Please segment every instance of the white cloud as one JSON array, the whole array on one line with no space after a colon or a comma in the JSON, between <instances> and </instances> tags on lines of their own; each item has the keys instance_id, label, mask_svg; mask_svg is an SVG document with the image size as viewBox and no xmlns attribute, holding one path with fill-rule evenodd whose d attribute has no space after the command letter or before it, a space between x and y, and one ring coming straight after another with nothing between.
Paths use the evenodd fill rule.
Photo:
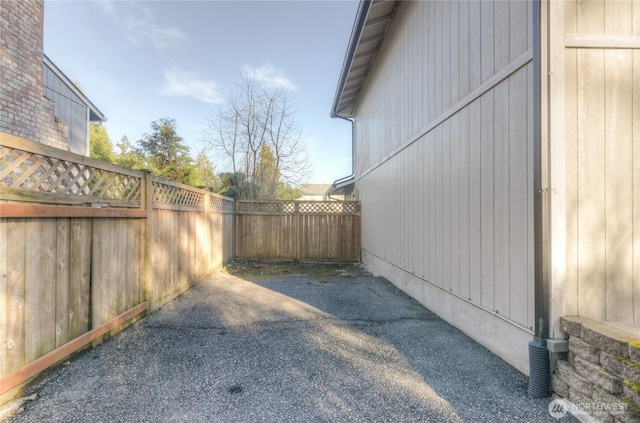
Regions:
<instances>
[{"instance_id":1,"label":"white cloud","mask_svg":"<svg viewBox=\"0 0 640 423\"><path fill-rule=\"evenodd\" d=\"M207 103L218 103L222 101L222 97L215 82L211 80L206 80L200 79L189 72L184 70L173 68L173 69L163 69L164 85L161 89L161 92L166 95L183 96Z\"/></svg>"},{"instance_id":2,"label":"white cloud","mask_svg":"<svg viewBox=\"0 0 640 423\"><path fill-rule=\"evenodd\" d=\"M249 78L262 83L265 86L269 88L281 88L290 91L296 91L299 87L283 74L282 70L276 68L268 63L256 68L252 68L248 66L243 66L243 73Z\"/></svg>"},{"instance_id":3,"label":"white cloud","mask_svg":"<svg viewBox=\"0 0 640 423\"><path fill-rule=\"evenodd\" d=\"M145 45L149 43L158 49L170 47L174 47L190 43L190 36L185 32L178 28L173 27L163 27L156 23L150 11L146 9L142 9L142 13L140 17L135 17L130 14L126 20L127 39L138 45Z\"/></svg>"}]
</instances>

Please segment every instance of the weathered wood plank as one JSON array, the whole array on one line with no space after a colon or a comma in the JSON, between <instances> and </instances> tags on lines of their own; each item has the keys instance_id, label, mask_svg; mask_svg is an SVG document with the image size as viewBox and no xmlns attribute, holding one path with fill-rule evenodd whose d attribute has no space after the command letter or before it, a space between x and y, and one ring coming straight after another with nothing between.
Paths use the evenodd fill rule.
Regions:
<instances>
[{"instance_id":1,"label":"weathered wood plank","mask_svg":"<svg viewBox=\"0 0 640 423\"><path fill-rule=\"evenodd\" d=\"M77 195L73 196L66 194L46 192L38 192L20 191L3 187L0 187L0 200L6 200L22 202L43 203L62 205L75 205L82 206L91 203L96 203L105 204L110 207L129 208L136 208L140 206L139 200L120 200L90 195Z\"/></svg>"},{"instance_id":2,"label":"weathered wood plank","mask_svg":"<svg viewBox=\"0 0 640 423\"><path fill-rule=\"evenodd\" d=\"M4 377L0 378L0 395L10 390L33 377L44 370L60 361L66 357L79 350L97 338L102 336L114 328L124 323L142 313L147 309L147 303L145 302L110 321L91 331L42 356L38 359Z\"/></svg>"},{"instance_id":3,"label":"weathered wood plank","mask_svg":"<svg viewBox=\"0 0 640 423\"><path fill-rule=\"evenodd\" d=\"M6 316L7 320L6 327L6 371L11 372L23 366L27 361L25 350L25 340L26 318L25 314L26 304L26 248L27 242L26 219L10 219L7 225L7 244L13 246L7 252L7 283Z\"/></svg>"},{"instance_id":4,"label":"weathered wood plank","mask_svg":"<svg viewBox=\"0 0 640 423\"><path fill-rule=\"evenodd\" d=\"M91 328L101 325L117 315L117 300L121 286L119 280L124 276L121 272L124 267L120 262L118 239L121 232L118 219L104 219L94 220L93 227L91 294L92 298L91 309Z\"/></svg>"},{"instance_id":5,"label":"weathered wood plank","mask_svg":"<svg viewBox=\"0 0 640 423\"><path fill-rule=\"evenodd\" d=\"M129 221L120 218L117 222L118 232L116 241L117 245L117 254L119 261L119 273L121 276L116 280L120 287L119 292L114 297L114 306L116 314L120 314L129 308L130 294L132 287L135 283L135 277L132 273L133 267L131 259L135 252L133 249L134 245L130 236Z\"/></svg>"},{"instance_id":6,"label":"weathered wood plank","mask_svg":"<svg viewBox=\"0 0 640 423\"><path fill-rule=\"evenodd\" d=\"M69 296L70 282L70 231L71 233L70 219L67 218L55 219L57 236L56 241L55 262L56 266L55 279L55 346L58 347L71 339L69 333L69 304L70 300Z\"/></svg>"},{"instance_id":7,"label":"weathered wood plank","mask_svg":"<svg viewBox=\"0 0 640 423\"><path fill-rule=\"evenodd\" d=\"M190 242L189 213L176 213L176 221L177 225L175 234L177 238L178 253L179 261L177 286L175 287L179 290L188 285L189 279L190 279L189 270L190 259L189 254L190 249L189 246Z\"/></svg>"},{"instance_id":8,"label":"weathered wood plank","mask_svg":"<svg viewBox=\"0 0 640 423\"><path fill-rule=\"evenodd\" d=\"M136 280L137 284L132 305L136 305L145 301L145 276L144 272L145 262L145 250L144 246L145 242L145 226L146 222L142 221L135 222L136 229L135 242L136 246L135 250L137 254L137 259L134 264L134 273L136 276Z\"/></svg>"},{"instance_id":9,"label":"weathered wood plank","mask_svg":"<svg viewBox=\"0 0 640 423\"><path fill-rule=\"evenodd\" d=\"M172 292L178 291L182 277L183 270L182 265L181 242L180 235L180 212L166 210L166 216L168 220L167 231L167 239L169 243L169 253L167 257L168 265L168 272L167 276L168 282L166 289L163 293L164 296L168 295Z\"/></svg>"},{"instance_id":10,"label":"weathered wood plank","mask_svg":"<svg viewBox=\"0 0 640 423\"><path fill-rule=\"evenodd\" d=\"M4 218L0 218L0 377L8 373L6 369L7 343L7 314L9 298L8 297L8 273L7 256L8 250L7 245L7 236L8 220Z\"/></svg>"},{"instance_id":11,"label":"weathered wood plank","mask_svg":"<svg viewBox=\"0 0 640 423\"><path fill-rule=\"evenodd\" d=\"M55 302L49 300L55 297L55 280L56 276L55 267L56 235L55 220L46 218L44 219L28 220L26 224L26 233L29 241L26 245L26 257L25 286L25 354L28 362L32 361L55 348Z\"/></svg>"},{"instance_id":12,"label":"weathered wood plank","mask_svg":"<svg viewBox=\"0 0 640 423\"><path fill-rule=\"evenodd\" d=\"M235 215L235 242L236 256L245 258L258 259L291 259L295 258L310 259L352 260L359 258L360 241L357 237L358 226L352 223L359 221L359 214L334 213L264 214L244 213ZM219 258L224 261L224 256ZM224 233L219 236L224 237Z\"/></svg>"},{"instance_id":13,"label":"weathered wood plank","mask_svg":"<svg viewBox=\"0 0 640 423\"><path fill-rule=\"evenodd\" d=\"M0 204L0 216L9 218L10 217L116 217L145 218L147 214L146 210L132 209L102 208L71 206L50 206L30 204Z\"/></svg>"},{"instance_id":14,"label":"weathered wood plank","mask_svg":"<svg viewBox=\"0 0 640 423\"><path fill-rule=\"evenodd\" d=\"M89 330L89 315L92 241L93 236L92 231L92 220L87 218L72 218L71 222L69 246L70 251L69 260L69 333L70 339L77 337Z\"/></svg>"},{"instance_id":15,"label":"weathered wood plank","mask_svg":"<svg viewBox=\"0 0 640 423\"><path fill-rule=\"evenodd\" d=\"M9 147L42 155L56 158L83 165L140 178L143 178L144 172L132 170L128 168L111 164L105 161L93 159L82 155L66 151L53 147L8 134L0 131L0 144Z\"/></svg>"}]
</instances>

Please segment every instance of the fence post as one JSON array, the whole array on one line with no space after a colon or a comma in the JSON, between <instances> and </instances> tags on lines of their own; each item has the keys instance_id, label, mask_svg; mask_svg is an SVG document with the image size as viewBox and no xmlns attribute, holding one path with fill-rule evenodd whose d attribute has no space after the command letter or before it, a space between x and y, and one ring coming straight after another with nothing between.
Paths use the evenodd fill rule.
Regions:
<instances>
[{"instance_id":1,"label":"fence post","mask_svg":"<svg viewBox=\"0 0 640 423\"><path fill-rule=\"evenodd\" d=\"M302 217L300 211L299 202L295 200L295 207L296 231L297 236L296 237L296 247L295 260L299 260L301 256L301 247L303 238L302 229L301 219Z\"/></svg>"},{"instance_id":2,"label":"fence post","mask_svg":"<svg viewBox=\"0 0 640 423\"><path fill-rule=\"evenodd\" d=\"M232 215L231 216L231 234L230 238L231 242L231 257L228 257L229 260L235 258L236 254L236 215L237 215L236 211L237 199L233 199L231 210ZM226 229L226 220L224 212L223 215L223 234ZM225 265L227 260L223 252L223 265ZM224 211L224 206L223 207L223 213ZM222 203L224 204L224 199Z\"/></svg>"},{"instance_id":3,"label":"fence post","mask_svg":"<svg viewBox=\"0 0 640 423\"><path fill-rule=\"evenodd\" d=\"M143 290L144 298L148 304L146 313L149 314L155 310L153 298L153 290L151 285L152 277L152 259L151 252L153 245L152 235L153 221L153 189L151 176L150 172L145 171L142 186L141 208L147 210L147 216L144 222L143 237L143 251L142 255L143 275Z\"/></svg>"},{"instance_id":4,"label":"fence post","mask_svg":"<svg viewBox=\"0 0 640 423\"><path fill-rule=\"evenodd\" d=\"M211 201L210 196L210 192L206 191L203 199L204 203L204 228L206 236L205 238L206 242L205 248L205 266L206 274L208 274L212 271L213 267L212 236L212 229L210 223L210 205Z\"/></svg>"}]
</instances>

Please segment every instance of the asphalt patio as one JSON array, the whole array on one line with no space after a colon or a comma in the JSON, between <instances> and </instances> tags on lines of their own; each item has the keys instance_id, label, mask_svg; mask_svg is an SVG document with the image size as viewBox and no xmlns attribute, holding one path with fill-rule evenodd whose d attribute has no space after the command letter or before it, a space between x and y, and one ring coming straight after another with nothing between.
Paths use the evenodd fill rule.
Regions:
<instances>
[{"instance_id":1,"label":"asphalt patio","mask_svg":"<svg viewBox=\"0 0 640 423\"><path fill-rule=\"evenodd\" d=\"M67 361L29 386L19 412L6 420L10 422L175 422L576 422L569 414L559 421L549 415L549 399L532 399L527 396L527 377L381 278L371 276L357 265L294 265L264 264L248 267L242 263L207 278L151 316L141 320L107 342Z\"/></svg>"}]
</instances>

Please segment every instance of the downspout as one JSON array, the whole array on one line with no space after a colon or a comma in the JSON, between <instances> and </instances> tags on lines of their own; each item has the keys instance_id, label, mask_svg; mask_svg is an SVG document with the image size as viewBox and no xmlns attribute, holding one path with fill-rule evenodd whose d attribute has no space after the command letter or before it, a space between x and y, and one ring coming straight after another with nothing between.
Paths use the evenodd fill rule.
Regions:
<instances>
[{"instance_id":1,"label":"downspout","mask_svg":"<svg viewBox=\"0 0 640 423\"><path fill-rule=\"evenodd\" d=\"M550 237L549 228L550 224L548 118L548 90L547 73L543 70L547 69L547 30L548 6L545 0L533 0L533 94L533 130L534 154L533 158L534 186L534 255L535 269L534 284L535 318L534 338L529 344L529 366L530 370L528 390L528 395L534 398L548 397L550 393L550 361L546 343L549 334L550 252Z\"/></svg>"},{"instance_id":2,"label":"downspout","mask_svg":"<svg viewBox=\"0 0 640 423\"><path fill-rule=\"evenodd\" d=\"M351 163L352 163L351 170L351 174L345 177L336 180L332 183L332 187L334 188L343 181L347 181L355 176L355 123L353 119L350 119L334 113L333 112L332 117L336 117L344 120L351 123L351 154L352 158Z\"/></svg>"}]
</instances>

